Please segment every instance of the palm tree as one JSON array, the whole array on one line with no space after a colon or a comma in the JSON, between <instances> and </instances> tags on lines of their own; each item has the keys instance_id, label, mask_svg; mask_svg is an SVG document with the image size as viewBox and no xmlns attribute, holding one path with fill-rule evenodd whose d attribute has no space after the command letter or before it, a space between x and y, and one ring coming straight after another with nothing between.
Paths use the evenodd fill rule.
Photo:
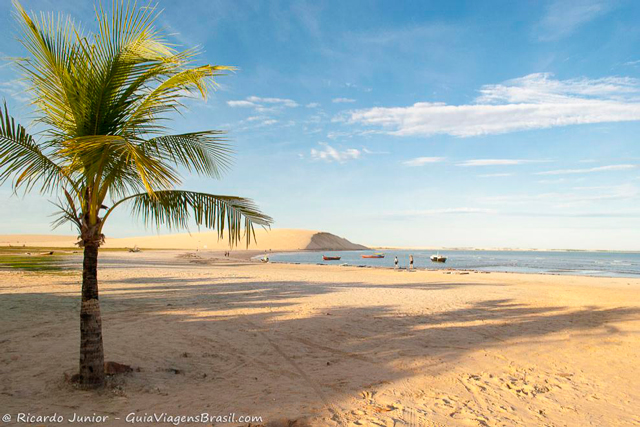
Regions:
<instances>
[{"instance_id":1,"label":"palm tree","mask_svg":"<svg viewBox=\"0 0 640 427\"><path fill-rule=\"evenodd\" d=\"M159 14L151 7L137 8L120 0L115 0L110 14L96 7L98 31L87 35L70 19L51 15L31 16L15 1L16 16L22 31L21 43L30 53L29 57L15 60L29 86L39 128L38 139L31 135L9 115L6 104L0 111L0 184L11 179L14 190L37 190L48 195L57 195L56 204L60 213L53 225L69 222L79 230L79 244L84 250L80 320L80 381L87 389L104 385L104 359L97 275L98 251L104 240L104 225L115 209L128 204L133 212L152 225L185 228L191 223L217 230L220 239L226 230L232 246L245 238L247 246L254 236L253 225L269 226L272 219L261 213L252 201L243 198L180 190L180 170L217 178L230 166L230 150L220 131L210 130L172 135L166 125L170 115L183 110L183 99L192 95L206 97L208 84L233 66L191 66L196 50L179 51L169 45L153 24Z\"/></svg>"}]
</instances>

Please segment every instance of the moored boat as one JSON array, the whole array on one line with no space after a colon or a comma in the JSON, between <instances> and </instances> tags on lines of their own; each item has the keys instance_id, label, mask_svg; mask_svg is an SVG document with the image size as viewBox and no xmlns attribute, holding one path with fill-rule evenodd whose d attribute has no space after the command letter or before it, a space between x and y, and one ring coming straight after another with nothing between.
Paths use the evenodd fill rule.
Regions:
<instances>
[{"instance_id":1,"label":"moored boat","mask_svg":"<svg viewBox=\"0 0 640 427\"><path fill-rule=\"evenodd\" d=\"M435 255L432 255L430 258L432 262L446 263L447 257L439 254L439 253Z\"/></svg>"},{"instance_id":2,"label":"moored boat","mask_svg":"<svg viewBox=\"0 0 640 427\"><path fill-rule=\"evenodd\" d=\"M385 255L382 253L377 253L375 254L362 255L361 257L364 258L384 258Z\"/></svg>"},{"instance_id":3,"label":"moored boat","mask_svg":"<svg viewBox=\"0 0 640 427\"><path fill-rule=\"evenodd\" d=\"M324 256L323 254L323 260L326 261L336 261L341 259L341 257L339 256Z\"/></svg>"}]
</instances>

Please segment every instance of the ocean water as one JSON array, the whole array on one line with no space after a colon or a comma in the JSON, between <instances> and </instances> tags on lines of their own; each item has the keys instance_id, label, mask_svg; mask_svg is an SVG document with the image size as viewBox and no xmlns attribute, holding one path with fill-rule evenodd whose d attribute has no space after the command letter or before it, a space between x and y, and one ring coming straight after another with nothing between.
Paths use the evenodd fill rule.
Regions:
<instances>
[{"instance_id":1,"label":"ocean water","mask_svg":"<svg viewBox=\"0 0 640 427\"><path fill-rule=\"evenodd\" d=\"M588 252L578 251L574 252L548 251L498 251L476 250L443 250L438 253L447 257L446 263L434 263L429 258L437 251L427 250L386 250L382 251L347 251L301 252L270 254L270 262L314 264L326 264L380 267L393 267L395 255L399 260L399 267L404 268L408 267L410 254L414 255L414 267L420 269L452 269L503 272L535 273L613 277L640 277L640 253L614 252ZM384 259L363 259L360 255L373 253L380 252L386 254ZM341 257L341 261L323 261L323 255Z\"/></svg>"}]
</instances>

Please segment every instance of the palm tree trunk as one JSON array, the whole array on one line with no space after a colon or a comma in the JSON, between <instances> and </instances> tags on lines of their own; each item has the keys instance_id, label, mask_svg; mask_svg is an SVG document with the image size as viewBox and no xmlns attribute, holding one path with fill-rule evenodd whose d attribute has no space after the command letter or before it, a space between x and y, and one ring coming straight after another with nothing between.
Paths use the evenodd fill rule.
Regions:
<instances>
[{"instance_id":1,"label":"palm tree trunk","mask_svg":"<svg viewBox=\"0 0 640 427\"><path fill-rule=\"evenodd\" d=\"M98 253L99 244L95 242L85 242L84 251L82 293L80 320L81 341L80 346L80 372L81 384L87 388L98 388L104 386L104 356L100 308L98 297L98 286L97 275Z\"/></svg>"}]
</instances>

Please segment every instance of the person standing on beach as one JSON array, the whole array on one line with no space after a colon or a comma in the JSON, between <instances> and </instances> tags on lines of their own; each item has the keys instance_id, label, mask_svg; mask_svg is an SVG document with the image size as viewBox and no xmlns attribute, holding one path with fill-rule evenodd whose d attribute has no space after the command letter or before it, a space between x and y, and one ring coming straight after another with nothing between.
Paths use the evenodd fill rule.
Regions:
<instances>
[{"instance_id":1,"label":"person standing on beach","mask_svg":"<svg viewBox=\"0 0 640 427\"><path fill-rule=\"evenodd\" d=\"M396 256L394 260L394 269L398 269L398 257Z\"/></svg>"},{"instance_id":2,"label":"person standing on beach","mask_svg":"<svg viewBox=\"0 0 640 427\"><path fill-rule=\"evenodd\" d=\"M412 270L414 266L414 259L412 254L410 254L409 258L410 264L409 268Z\"/></svg>"}]
</instances>

